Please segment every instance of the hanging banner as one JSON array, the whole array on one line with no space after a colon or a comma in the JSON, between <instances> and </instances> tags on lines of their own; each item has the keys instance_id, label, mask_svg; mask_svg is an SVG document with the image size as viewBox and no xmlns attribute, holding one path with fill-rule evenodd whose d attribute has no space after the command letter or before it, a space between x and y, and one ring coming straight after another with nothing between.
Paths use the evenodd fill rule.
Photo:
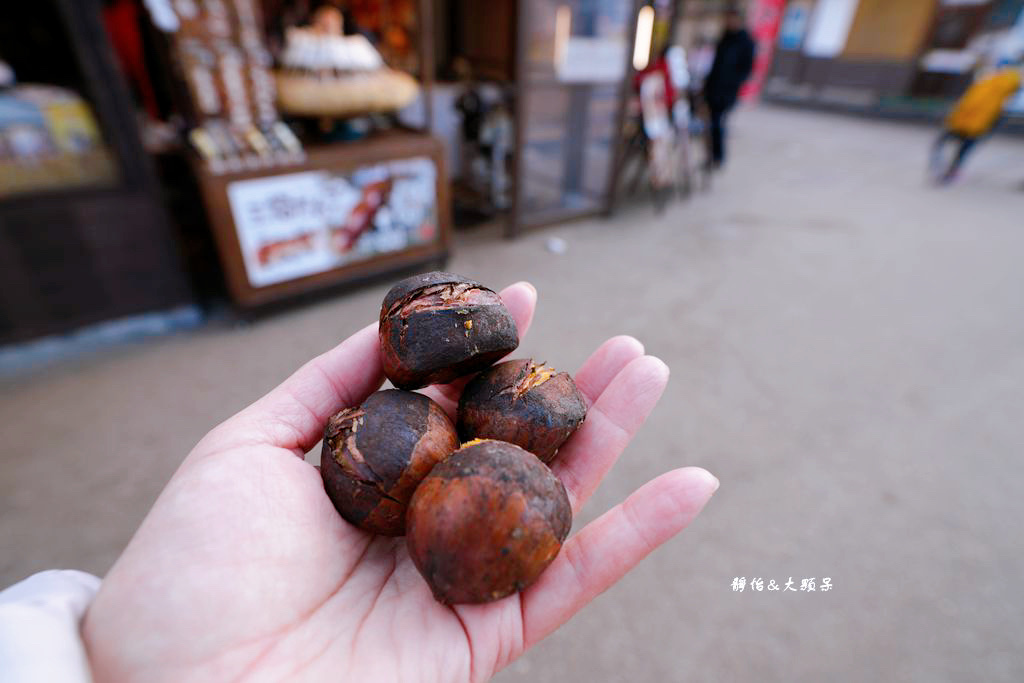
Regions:
<instances>
[{"instance_id":1,"label":"hanging banner","mask_svg":"<svg viewBox=\"0 0 1024 683\"><path fill-rule=\"evenodd\" d=\"M747 22L752 36L756 44L755 61L751 76L741 90L741 98L752 99L759 96L765 79L770 69L776 41L786 0L755 0L748 8Z\"/></svg>"}]
</instances>

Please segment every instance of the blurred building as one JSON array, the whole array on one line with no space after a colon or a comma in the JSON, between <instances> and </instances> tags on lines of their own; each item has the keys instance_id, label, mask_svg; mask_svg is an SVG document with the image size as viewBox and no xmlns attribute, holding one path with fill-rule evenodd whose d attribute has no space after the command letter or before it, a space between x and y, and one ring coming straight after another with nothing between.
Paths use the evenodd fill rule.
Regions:
<instances>
[{"instance_id":1,"label":"blurred building","mask_svg":"<svg viewBox=\"0 0 1024 683\"><path fill-rule=\"evenodd\" d=\"M618 164L635 58L661 54L682 0L637 3L619 0L361 0L50 0L0 5L0 354L58 346L86 330L93 338L200 323L206 312L229 309L248 316L355 287L368 280L439 267L455 247L454 227L501 224L509 236L566 220L611 213L622 164Z\"/></svg>"},{"instance_id":2,"label":"blurred building","mask_svg":"<svg viewBox=\"0 0 1024 683\"><path fill-rule=\"evenodd\" d=\"M779 30L774 59L764 90L768 98L897 114L940 114L950 101L961 95L976 74L1008 60L1019 59L1024 50L1024 0L791 0L786 5ZM1010 106L1010 116L1024 122L1024 101L1019 98Z\"/></svg>"}]
</instances>

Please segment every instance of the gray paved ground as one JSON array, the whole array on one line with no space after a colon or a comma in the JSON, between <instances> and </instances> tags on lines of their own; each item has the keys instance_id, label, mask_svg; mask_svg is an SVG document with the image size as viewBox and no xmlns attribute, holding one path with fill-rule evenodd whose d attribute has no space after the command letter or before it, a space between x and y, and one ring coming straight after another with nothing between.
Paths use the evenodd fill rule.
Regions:
<instances>
[{"instance_id":1,"label":"gray paved ground","mask_svg":"<svg viewBox=\"0 0 1024 683\"><path fill-rule=\"evenodd\" d=\"M711 192L656 218L645 206L624 210L615 221L580 223L505 244L485 235L465 236L451 267L497 285L528 277L542 292L535 328L521 351L572 369L605 337L624 332L636 335L674 370L665 399L577 523L593 518L650 477L681 464L703 465L718 475L723 485L697 523L499 678L503 681L703 681L1024 680L1020 635L1024 628L1024 497L1020 483L1024 404L1024 142L997 138L983 145L960 185L943 192L924 187L922 166L930 129L763 107L737 116L733 163ZM0 397L0 584L46 567L64 566L104 573L184 453L207 429L271 387L295 367L373 317L386 286L382 285L240 329L209 329L101 353L8 383ZM835 586L830 593L750 592L750 579L826 578ZM555 256L542 248L550 234L568 239L569 253ZM729 587L741 575L749 581L743 594Z\"/></svg>"}]
</instances>

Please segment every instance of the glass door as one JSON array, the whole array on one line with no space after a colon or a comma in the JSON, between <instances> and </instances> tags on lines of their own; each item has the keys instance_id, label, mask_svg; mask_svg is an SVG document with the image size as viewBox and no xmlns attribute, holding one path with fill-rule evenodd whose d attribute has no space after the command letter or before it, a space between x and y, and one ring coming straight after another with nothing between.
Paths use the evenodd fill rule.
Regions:
<instances>
[{"instance_id":1,"label":"glass door","mask_svg":"<svg viewBox=\"0 0 1024 683\"><path fill-rule=\"evenodd\" d=\"M637 15L639 3L623 0L521 0L518 18L515 185L515 202L508 229L511 236L526 228L606 211L610 205L612 180Z\"/></svg>"}]
</instances>

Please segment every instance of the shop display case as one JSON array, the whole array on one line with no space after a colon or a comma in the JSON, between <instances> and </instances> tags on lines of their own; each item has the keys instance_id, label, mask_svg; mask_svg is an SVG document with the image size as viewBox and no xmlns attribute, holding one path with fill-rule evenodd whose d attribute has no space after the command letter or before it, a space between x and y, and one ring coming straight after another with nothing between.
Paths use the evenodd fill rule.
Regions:
<instances>
[{"instance_id":1,"label":"shop display case","mask_svg":"<svg viewBox=\"0 0 1024 683\"><path fill-rule=\"evenodd\" d=\"M60 332L98 321L191 303L192 294L168 217L162 206L151 161L142 148L133 108L103 25L101 0L51 0L29 3L5 3L0 10L0 55L17 81L0 89L0 344Z\"/></svg>"},{"instance_id":2,"label":"shop display case","mask_svg":"<svg viewBox=\"0 0 1024 683\"><path fill-rule=\"evenodd\" d=\"M398 105L395 91L420 92L428 102L433 62L422 55L430 46L417 27L430 22L429 3L408 0L348 3L346 13L334 9L310 11L310 4L268 0L231 0L233 11L225 14L227 23L216 36L208 33L210 3L199 5L199 14L168 37L173 62L182 65L194 123L190 138L196 151L192 163L231 299L239 308L254 308L414 267L440 263L448 256L451 241L447 181L442 143L421 130L399 123L391 113ZM260 110L257 82L272 72L277 88L276 108ZM237 54L238 89L222 87L224 54ZM430 107L421 107L424 130L429 127ZM211 102L201 103L205 82ZM300 131L294 141L284 140L291 130Z\"/></svg>"}]
</instances>

